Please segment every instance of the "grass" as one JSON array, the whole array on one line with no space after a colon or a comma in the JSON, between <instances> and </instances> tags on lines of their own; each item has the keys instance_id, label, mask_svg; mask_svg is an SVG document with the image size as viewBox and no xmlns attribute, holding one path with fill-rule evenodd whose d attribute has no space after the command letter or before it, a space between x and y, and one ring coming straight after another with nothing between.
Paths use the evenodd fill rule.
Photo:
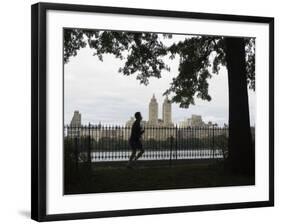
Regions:
<instances>
[{"instance_id":1,"label":"grass","mask_svg":"<svg viewBox=\"0 0 281 224\"><path fill-rule=\"evenodd\" d=\"M166 163L162 164L156 163L144 163L140 162L132 169L126 168L126 163L103 163L88 165L80 164L77 170L71 172L65 173L65 194L101 193L112 192L137 191L150 190L176 189L189 188L212 187L229 186L254 185L254 177L249 176L237 175L232 174L223 168L222 164L206 162L185 162L173 163L171 167Z\"/></svg>"}]
</instances>

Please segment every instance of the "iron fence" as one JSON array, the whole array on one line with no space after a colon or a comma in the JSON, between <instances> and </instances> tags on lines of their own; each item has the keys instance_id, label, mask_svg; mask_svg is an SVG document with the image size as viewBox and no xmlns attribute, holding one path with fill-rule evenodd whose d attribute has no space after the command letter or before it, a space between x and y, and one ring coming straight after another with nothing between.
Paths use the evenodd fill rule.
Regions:
<instances>
[{"instance_id":1,"label":"iron fence","mask_svg":"<svg viewBox=\"0 0 281 224\"><path fill-rule=\"evenodd\" d=\"M145 127L145 131L142 137L143 148L145 152L139 160L168 160L199 159L223 159L227 157L228 128L212 126L202 127L180 127L176 126L164 127L153 127ZM77 162L85 162L122 161L128 160L131 153L131 150L128 141L132 127L126 126L100 125L90 125L76 127L64 126L64 152L66 157L71 158Z\"/></svg>"}]
</instances>

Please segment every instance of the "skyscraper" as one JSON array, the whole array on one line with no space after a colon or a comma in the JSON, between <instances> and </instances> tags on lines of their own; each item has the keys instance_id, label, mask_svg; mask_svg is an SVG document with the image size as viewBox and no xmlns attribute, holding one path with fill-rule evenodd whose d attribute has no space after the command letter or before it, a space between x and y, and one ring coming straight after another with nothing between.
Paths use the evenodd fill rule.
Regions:
<instances>
[{"instance_id":1,"label":"skyscraper","mask_svg":"<svg viewBox=\"0 0 281 224\"><path fill-rule=\"evenodd\" d=\"M79 111L74 111L74 114L70 123L70 126L73 127L80 127L81 125L81 113L80 115Z\"/></svg>"},{"instance_id":2,"label":"skyscraper","mask_svg":"<svg viewBox=\"0 0 281 224\"><path fill-rule=\"evenodd\" d=\"M166 125L170 125L172 122L171 114L172 110L171 112L172 106L171 108L171 103L168 98L167 95L163 103L162 108L162 118L165 126Z\"/></svg>"},{"instance_id":3,"label":"skyscraper","mask_svg":"<svg viewBox=\"0 0 281 224\"><path fill-rule=\"evenodd\" d=\"M70 123L70 127L68 128L67 129L67 135L70 137L77 137L81 135L82 134L80 129L81 125L81 113L80 115L79 111L74 111L74 114Z\"/></svg>"},{"instance_id":4,"label":"skyscraper","mask_svg":"<svg viewBox=\"0 0 281 224\"><path fill-rule=\"evenodd\" d=\"M158 104L154 94L153 95L153 96L149 104L149 120L148 122L153 125L156 125L158 121Z\"/></svg>"}]
</instances>

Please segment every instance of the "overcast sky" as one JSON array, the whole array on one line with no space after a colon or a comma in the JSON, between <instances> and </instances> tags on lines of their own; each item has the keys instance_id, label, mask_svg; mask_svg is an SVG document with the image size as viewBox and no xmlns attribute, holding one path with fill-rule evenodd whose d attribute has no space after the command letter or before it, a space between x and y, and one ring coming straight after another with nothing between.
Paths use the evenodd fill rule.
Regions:
<instances>
[{"instance_id":1,"label":"overcast sky","mask_svg":"<svg viewBox=\"0 0 281 224\"><path fill-rule=\"evenodd\" d=\"M164 98L162 94L169 86L173 77L177 76L179 63L178 58L171 60L165 60L171 69L170 72L162 72L162 79L151 78L148 86L142 85L141 86L135 75L125 76L118 72L118 68L123 66L124 62L111 55L104 55L103 62L99 61L97 57L92 55L93 51L88 47L80 49L76 57L71 57L69 62L64 66L64 100L65 124L69 124L75 110L79 110L82 115L82 123L86 124L90 122L94 124L100 122L106 124L124 124L137 110L142 113L144 120L148 120L148 105L153 94L156 96L159 107L159 118L162 118L162 105ZM226 69L222 68L218 75L214 75L209 81L209 92L212 98L211 102L196 99L196 104L191 106L187 109L179 108L179 104L172 104L172 119L174 123L178 123L189 117L193 114L202 115L203 121L207 122L211 121L220 125L228 122L228 86ZM255 93L249 90L249 99L250 117L251 125L255 125ZM174 35L173 40L178 40L183 38L183 35Z\"/></svg>"}]
</instances>

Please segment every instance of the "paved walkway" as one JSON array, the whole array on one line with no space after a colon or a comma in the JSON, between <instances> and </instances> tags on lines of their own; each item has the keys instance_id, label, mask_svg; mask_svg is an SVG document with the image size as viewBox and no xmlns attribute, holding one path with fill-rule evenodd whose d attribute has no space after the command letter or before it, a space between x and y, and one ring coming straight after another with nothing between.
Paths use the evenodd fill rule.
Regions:
<instances>
[{"instance_id":1,"label":"paved walkway","mask_svg":"<svg viewBox=\"0 0 281 224\"><path fill-rule=\"evenodd\" d=\"M137 161L133 164L133 168L140 168L142 169L156 167L170 167L192 165L204 165L213 164L217 162L219 160L211 159L195 159L193 160L189 159L187 160L159 160L149 161L141 160ZM92 163L92 168L100 168L104 169L109 168L122 168L122 167L126 168L128 161L114 161L116 162L109 161L105 161L107 162L102 162Z\"/></svg>"}]
</instances>

